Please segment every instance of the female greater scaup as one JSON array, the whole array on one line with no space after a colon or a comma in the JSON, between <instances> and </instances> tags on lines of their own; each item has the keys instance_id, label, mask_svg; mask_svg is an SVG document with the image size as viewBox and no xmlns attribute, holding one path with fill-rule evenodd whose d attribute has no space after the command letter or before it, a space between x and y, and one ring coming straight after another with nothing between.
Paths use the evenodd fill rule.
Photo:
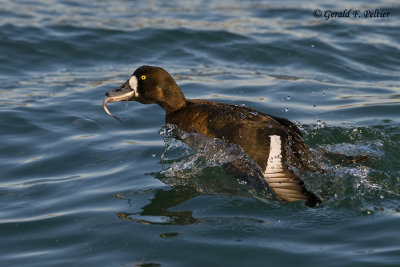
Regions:
<instances>
[{"instance_id":1,"label":"female greater scaup","mask_svg":"<svg viewBox=\"0 0 400 267\"><path fill-rule=\"evenodd\" d=\"M314 162L312 154L307 146L302 140L300 130L289 120L264 114L251 108L219 103L206 100L187 100L173 78L162 68L150 66L142 66L135 71L128 81L117 88L106 93L106 97L103 107L109 115L113 116L106 107L106 103L126 100L139 102L145 104L159 104L166 112L166 122L177 125L181 130L200 133L212 138L219 138L238 145L261 167L265 179L270 189L281 199L288 202L304 200L308 206L314 206L321 202L319 198L305 188L303 183L293 171L291 167L299 169L314 171L318 168Z\"/></svg>"}]
</instances>

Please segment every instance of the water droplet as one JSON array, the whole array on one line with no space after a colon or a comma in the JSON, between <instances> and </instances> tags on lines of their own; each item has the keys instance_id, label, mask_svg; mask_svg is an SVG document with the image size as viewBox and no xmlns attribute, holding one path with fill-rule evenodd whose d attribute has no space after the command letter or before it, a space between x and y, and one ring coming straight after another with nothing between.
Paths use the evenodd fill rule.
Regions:
<instances>
[{"instance_id":1,"label":"water droplet","mask_svg":"<svg viewBox=\"0 0 400 267\"><path fill-rule=\"evenodd\" d=\"M238 182L240 185L244 185L248 183L247 182L242 180L239 180L238 178Z\"/></svg>"},{"instance_id":2,"label":"water droplet","mask_svg":"<svg viewBox=\"0 0 400 267\"><path fill-rule=\"evenodd\" d=\"M318 128L325 128L326 124L325 122L320 119L317 119L315 120Z\"/></svg>"}]
</instances>

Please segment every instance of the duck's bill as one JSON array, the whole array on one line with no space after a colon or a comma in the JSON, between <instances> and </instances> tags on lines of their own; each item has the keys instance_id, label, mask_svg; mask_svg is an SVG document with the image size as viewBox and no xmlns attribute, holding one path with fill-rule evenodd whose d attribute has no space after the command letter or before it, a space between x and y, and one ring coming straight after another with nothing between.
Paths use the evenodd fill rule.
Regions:
<instances>
[{"instance_id":1,"label":"duck's bill","mask_svg":"<svg viewBox=\"0 0 400 267\"><path fill-rule=\"evenodd\" d=\"M107 96L108 102L116 102L120 101L129 100L137 96L136 92L129 86L129 81L127 81L118 88L116 88L107 92L105 95Z\"/></svg>"},{"instance_id":2,"label":"duck's bill","mask_svg":"<svg viewBox=\"0 0 400 267\"><path fill-rule=\"evenodd\" d=\"M107 114L113 117L119 121L122 122L121 118L113 114L109 111L107 107L107 103L111 102L126 101L130 100L131 98L135 97L135 91L130 88L128 82L125 82L121 87L111 90L106 93L106 98L104 99L103 106L104 109Z\"/></svg>"}]
</instances>

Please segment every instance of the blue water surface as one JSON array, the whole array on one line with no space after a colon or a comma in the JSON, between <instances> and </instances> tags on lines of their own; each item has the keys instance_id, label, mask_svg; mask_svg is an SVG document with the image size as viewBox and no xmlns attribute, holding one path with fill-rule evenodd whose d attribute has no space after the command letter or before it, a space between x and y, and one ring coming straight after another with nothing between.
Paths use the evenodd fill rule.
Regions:
<instances>
[{"instance_id":1,"label":"blue water surface","mask_svg":"<svg viewBox=\"0 0 400 267\"><path fill-rule=\"evenodd\" d=\"M396 1L285 1L104 1L46 0L20 1L2 0L0 8L0 266L342 266L398 266L400 259L400 78L400 4ZM108 109L124 118L124 125L107 115L101 107L105 92L125 82L136 68L145 64L163 67L174 77L187 98L197 98L253 107L261 112L290 119L301 128L305 140L318 156L327 151L353 156L364 155L367 159L350 164L326 162L321 155L320 161L331 170L324 174L305 174L302 178L310 189L321 197L323 203L315 208L306 207L303 203L285 203L270 195L263 197L226 174L219 164L233 157L230 148L222 149L210 141L198 152L159 134L166 117L160 106L135 103L109 103ZM385 17L364 17L367 10L391 13ZM341 17L345 10L360 11L360 16ZM329 9L338 15L327 19L324 15ZM315 9L321 10L321 18L313 15Z\"/></svg>"}]
</instances>

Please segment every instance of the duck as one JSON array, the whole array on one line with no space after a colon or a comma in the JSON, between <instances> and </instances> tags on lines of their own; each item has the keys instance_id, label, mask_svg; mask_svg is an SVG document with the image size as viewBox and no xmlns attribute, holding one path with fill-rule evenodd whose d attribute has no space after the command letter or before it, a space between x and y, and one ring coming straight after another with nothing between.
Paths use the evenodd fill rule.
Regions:
<instances>
[{"instance_id":1,"label":"duck","mask_svg":"<svg viewBox=\"0 0 400 267\"><path fill-rule=\"evenodd\" d=\"M107 92L102 106L108 114L118 119L118 117L109 112L106 105L110 102L127 101L134 101L145 104L157 104L165 110L165 123L176 125L180 130L200 134L210 138L219 138L226 142L235 144L241 147L246 154L259 166L262 172L262 178L270 191L281 200L285 202L292 202L303 201L308 206L313 207L321 203L321 199L308 189L295 170L317 171L318 167L313 154L307 144L303 141L300 129L288 119L266 114L252 108L200 99L187 99L174 79L167 71L160 67L144 65L136 69L129 79L120 86Z\"/></svg>"}]
</instances>

